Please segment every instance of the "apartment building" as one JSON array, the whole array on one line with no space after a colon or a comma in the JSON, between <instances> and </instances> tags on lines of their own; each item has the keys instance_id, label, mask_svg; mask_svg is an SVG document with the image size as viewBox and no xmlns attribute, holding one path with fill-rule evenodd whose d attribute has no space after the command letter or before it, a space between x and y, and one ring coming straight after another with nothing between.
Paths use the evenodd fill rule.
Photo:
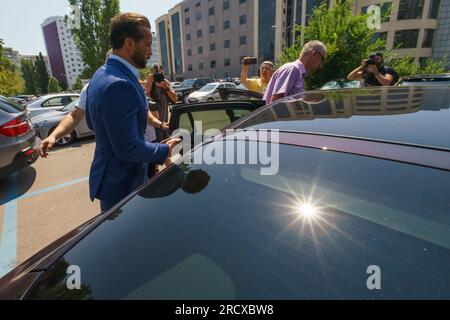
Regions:
<instances>
[{"instance_id":1,"label":"apartment building","mask_svg":"<svg viewBox=\"0 0 450 320\"><path fill-rule=\"evenodd\" d=\"M323 3L333 7L336 0L185 0L176 5L156 21L161 61L169 75L174 79L184 79L194 77L212 77L223 78L227 76L238 77L241 69L241 58L246 55L257 57L259 62L266 60L275 61L285 46L291 46L298 37L302 38L302 33L295 31L297 25L308 25L313 9ZM446 56L450 48L449 32L450 28L450 1L436 0L355 0L354 13L365 13L370 5L379 5L383 15L381 27L375 36L386 39L386 49L396 48L393 53L399 57L407 54L414 57L417 62L424 63L428 57ZM251 70L251 75L258 75L258 65Z\"/></svg>"},{"instance_id":2,"label":"apartment building","mask_svg":"<svg viewBox=\"0 0 450 320\"><path fill-rule=\"evenodd\" d=\"M62 86L72 87L85 68L85 65L81 57L81 55L76 45L71 32L67 26L63 17L59 16L47 18L41 26L43 32L44 40L50 64L51 72L52 76L59 80Z\"/></svg>"}]
</instances>

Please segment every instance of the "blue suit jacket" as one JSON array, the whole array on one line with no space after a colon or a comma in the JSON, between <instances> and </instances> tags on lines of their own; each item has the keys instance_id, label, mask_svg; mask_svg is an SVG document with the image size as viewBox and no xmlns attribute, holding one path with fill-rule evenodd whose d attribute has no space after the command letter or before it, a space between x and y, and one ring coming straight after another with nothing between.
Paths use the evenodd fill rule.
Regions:
<instances>
[{"instance_id":1,"label":"blue suit jacket","mask_svg":"<svg viewBox=\"0 0 450 320\"><path fill-rule=\"evenodd\" d=\"M88 127L95 132L96 140L96 146L94 158L91 168L89 181L91 201L95 198L110 202L117 202L127 196L146 180L148 163L163 163L167 156L169 151L168 145L154 144L145 141L145 132L147 127L148 105L144 92L135 75L122 63L115 59L109 59L106 64L97 70L90 83L88 89L86 116Z\"/></svg>"}]
</instances>

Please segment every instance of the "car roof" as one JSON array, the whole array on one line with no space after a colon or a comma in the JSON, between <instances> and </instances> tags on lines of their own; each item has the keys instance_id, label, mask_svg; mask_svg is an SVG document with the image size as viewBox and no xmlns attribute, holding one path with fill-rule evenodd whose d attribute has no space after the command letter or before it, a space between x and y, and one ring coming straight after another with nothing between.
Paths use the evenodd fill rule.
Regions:
<instances>
[{"instance_id":1,"label":"car roof","mask_svg":"<svg viewBox=\"0 0 450 320\"><path fill-rule=\"evenodd\" d=\"M233 128L247 128L268 129L301 133L308 133L364 139L429 147L450 151L450 87L405 86L403 87L379 87L322 91L311 91L304 94L287 97L257 110L234 123Z\"/></svg>"},{"instance_id":2,"label":"car roof","mask_svg":"<svg viewBox=\"0 0 450 320\"><path fill-rule=\"evenodd\" d=\"M400 79L400 81L416 80L423 79L449 79L450 81L450 73L447 73L443 74L433 74L421 75L417 75L407 76Z\"/></svg>"}]
</instances>

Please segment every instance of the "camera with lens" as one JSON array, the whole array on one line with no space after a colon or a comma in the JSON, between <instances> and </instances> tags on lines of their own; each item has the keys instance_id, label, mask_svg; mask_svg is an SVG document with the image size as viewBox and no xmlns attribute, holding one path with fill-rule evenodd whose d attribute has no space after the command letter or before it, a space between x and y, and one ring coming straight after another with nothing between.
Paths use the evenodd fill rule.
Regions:
<instances>
[{"instance_id":1,"label":"camera with lens","mask_svg":"<svg viewBox=\"0 0 450 320\"><path fill-rule=\"evenodd\" d=\"M153 76L155 82L158 83L163 82L165 79L163 74L161 73L155 73Z\"/></svg>"},{"instance_id":2,"label":"camera with lens","mask_svg":"<svg viewBox=\"0 0 450 320\"><path fill-rule=\"evenodd\" d=\"M377 62L373 59L368 59L366 63L368 64L366 65L375 65L376 63Z\"/></svg>"},{"instance_id":3,"label":"camera with lens","mask_svg":"<svg viewBox=\"0 0 450 320\"><path fill-rule=\"evenodd\" d=\"M257 58L255 57L250 57L248 58L243 58L245 59L243 61L244 65L252 65L257 64Z\"/></svg>"}]
</instances>

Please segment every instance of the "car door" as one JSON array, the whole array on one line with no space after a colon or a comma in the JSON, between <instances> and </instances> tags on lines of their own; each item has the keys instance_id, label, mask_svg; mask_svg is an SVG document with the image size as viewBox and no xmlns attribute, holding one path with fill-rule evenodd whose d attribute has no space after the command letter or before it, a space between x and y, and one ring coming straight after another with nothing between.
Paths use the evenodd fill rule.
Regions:
<instances>
[{"instance_id":1,"label":"car door","mask_svg":"<svg viewBox=\"0 0 450 320\"><path fill-rule=\"evenodd\" d=\"M253 100L251 101L222 101L194 104L196 105L179 105L173 107L169 127L170 132L173 136L177 129L183 129L188 131L191 136L191 147L195 146L195 141L202 141L206 130L212 129L216 129L220 130L235 121L263 106L265 102L261 100ZM198 132L194 133L195 122L201 122L201 131L198 126Z\"/></svg>"}]
</instances>

